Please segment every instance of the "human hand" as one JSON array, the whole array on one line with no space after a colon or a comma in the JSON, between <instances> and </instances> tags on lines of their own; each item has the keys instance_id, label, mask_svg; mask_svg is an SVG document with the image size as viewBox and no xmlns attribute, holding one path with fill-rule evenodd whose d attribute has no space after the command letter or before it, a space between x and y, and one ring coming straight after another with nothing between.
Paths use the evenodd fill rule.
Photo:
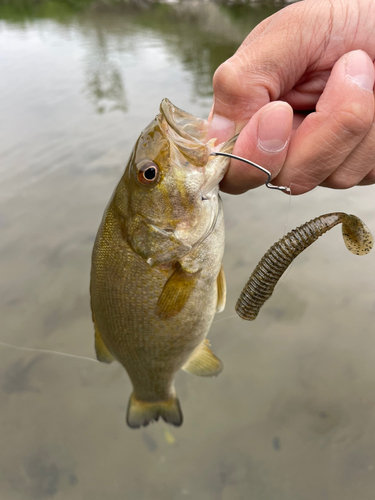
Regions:
<instances>
[{"instance_id":1,"label":"human hand","mask_svg":"<svg viewBox=\"0 0 375 500\"><path fill-rule=\"evenodd\" d=\"M375 0L303 0L280 11L258 25L245 40L234 56L220 66L214 76L214 102L211 114L212 119L209 137L218 137L220 143L240 132L233 153L247 158L272 171L272 184L290 186L293 194L303 194L319 185L337 189L344 189L360 184L375 184L375 144L374 105L375 11ZM265 183L264 175L252 167L232 159L229 170L221 184L222 191L237 194Z\"/></svg>"}]
</instances>

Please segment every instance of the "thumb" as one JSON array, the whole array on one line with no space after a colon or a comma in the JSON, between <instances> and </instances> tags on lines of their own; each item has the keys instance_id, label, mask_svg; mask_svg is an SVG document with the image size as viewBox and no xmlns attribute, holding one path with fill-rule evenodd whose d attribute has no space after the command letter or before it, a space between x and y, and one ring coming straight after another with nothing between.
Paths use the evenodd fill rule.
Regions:
<instances>
[{"instance_id":1,"label":"thumb","mask_svg":"<svg viewBox=\"0 0 375 500\"><path fill-rule=\"evenodd\" d=\"M290 137L292 132L293 110L287 103L278 101L267 104L252 117L237 139L233 152L237 156L248 158L259 165L267 167L271 174L272 178L278 175L286 159ZM220 185L221 190L233 194L239 194L265 183L267 179L264 173L240 161L232 160L229 169Z\"/></svg>"}]
</instances>

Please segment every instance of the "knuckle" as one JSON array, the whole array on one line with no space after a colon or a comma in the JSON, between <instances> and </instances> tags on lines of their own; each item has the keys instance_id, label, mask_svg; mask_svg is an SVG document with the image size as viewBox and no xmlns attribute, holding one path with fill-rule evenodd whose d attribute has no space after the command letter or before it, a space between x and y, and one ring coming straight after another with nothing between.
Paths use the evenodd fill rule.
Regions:
<instances>
[{"instance_id":1,"label":"knuckle","mask_svg":"<svg viewBox=\"0 0 375 500\"><path fill-rule=\"evenodd\" d=\"M267 62L267 67L259 68L256 62L249 60L244 52L238 51L237 53L219 66L215 72L213 78L213 85L215 98L222 99L226 103L243 104L244 108L249 108L249 102L255 102L260 101L264 103L269 101L269 95L273 93L276 95L274 89L276 82L268 75L275 73L269 70L271 62Z\"/></svg>"},{"instance_id":2,"label":"knuckle","mask_svg":"<svg viewBox=\"0 0 375 500\"><path fill-rule=\"evenodd\" d=\"M358 184L358 180L353 178L354 177L348 177L337 175L333 175L325 181L325 186L333 189L342 190L349 189L357 185Z\"/></svg>"},{"instance_id":3,"label":"knuckle","mask_svg":"<svg viewBox=\"0 0 375 500\"><path fill-rule=\"evenodd\" d=\"M372 169L362 180L360 183L360 184L365 185L370 185L375 183L375 169Z\"/></svg>"},{"instance_id":4,"label":"knuckle","mask_svg":"<svg viewBox=\"0 0 375 500\"><path fill-rule=\"evenodd\" d=\"M351 179L339 179L335 181L335 185L334 188L340 190L344 190L349 189L356 186L357 184L357 182Z\"/></svg>"},{"instance_id":5,"label":"knuckle","mask_svg":"<svg viewBox=\"0 0 375 500\"><path fill-rule=\"evenodd\" d=\"M332 117L338 126L340 135L352 135L362 137L371 128L373 117L373 112L372 107L361 104L357 102L347 102L345 109L337 110L332 113Z\"/></svg>"},{"instance_id":6,"label":"knuckle","mask_svg":"<svg viewBox=\"0 0 375 500\"><path fill-rule=\"evenodd\" d=\"M218 67L214 74L213 79L213 85L215 93L220 92L224 92L225 94L236 93L241 90L238 79L238 72L235 67L231 60L232 58L226 61Z\"/></svg>"}]
</instances>

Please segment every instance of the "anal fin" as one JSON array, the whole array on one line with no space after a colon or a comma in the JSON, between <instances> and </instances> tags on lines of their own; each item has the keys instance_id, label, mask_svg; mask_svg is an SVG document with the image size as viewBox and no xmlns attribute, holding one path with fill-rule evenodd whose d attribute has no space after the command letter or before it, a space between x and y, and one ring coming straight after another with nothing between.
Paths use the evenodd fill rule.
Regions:
<instances>
[{"instance_id":1,"label":"anal fin","mask_svg":"<svg viewBox=\"0 0 375 500\"><path fill-rule=\"evenodd\" d=\"M106 363L110 363L114 361L114 358L105 345L94 319L95 335L95 348L96 354L98 361Z\"/></svg>"},{"instance_id":2,"label":"anal fin","mask_svg":"<svg viewBox=\"0 0 375 500\"><path fill-rule=\"evenodd\" d=\"M206 338L195 350L182 368L183 370L198 376L216 376L221 372L223 368L223 364L219 358L215 356L209 346L209 342Z\"/></svg>"},{"instance_id":3,"label":"anal fin","mask_svg":"<svg viewBox=\"0 0 375 500\"><path fill-rule=\"evenodd\" d=\"M157 421L161 417L166 422L175 426L180 426L183 421L183 416L178 398L174 397L166 401L150 402L138 400L132 393L129 401L126 420L129 427L134 428L138 428L142 426L147 426L150 422Z\"/></svg>"}]
</instances>

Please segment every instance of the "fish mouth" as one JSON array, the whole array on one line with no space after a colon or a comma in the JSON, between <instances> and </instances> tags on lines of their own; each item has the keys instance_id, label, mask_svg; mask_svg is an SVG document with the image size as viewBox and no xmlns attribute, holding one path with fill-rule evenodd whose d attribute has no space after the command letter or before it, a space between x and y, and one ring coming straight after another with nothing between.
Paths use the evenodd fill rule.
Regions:
<instances>
[{"instance_id":1,"label":"fish mouth","mask_svg":"<svg viewBox=\"0 0 375 500\"><path fill-rule=\"evenodd\" d=\"M161 127L164 131L167 137L171 140L182 155L191 164L197 167L204 167L208 161L211 152L210 145L205 143L205 139L208 129L208 122L182 110L172 104L166 97L160 104L160 119Z\"/></svg>"}]
</instances>

